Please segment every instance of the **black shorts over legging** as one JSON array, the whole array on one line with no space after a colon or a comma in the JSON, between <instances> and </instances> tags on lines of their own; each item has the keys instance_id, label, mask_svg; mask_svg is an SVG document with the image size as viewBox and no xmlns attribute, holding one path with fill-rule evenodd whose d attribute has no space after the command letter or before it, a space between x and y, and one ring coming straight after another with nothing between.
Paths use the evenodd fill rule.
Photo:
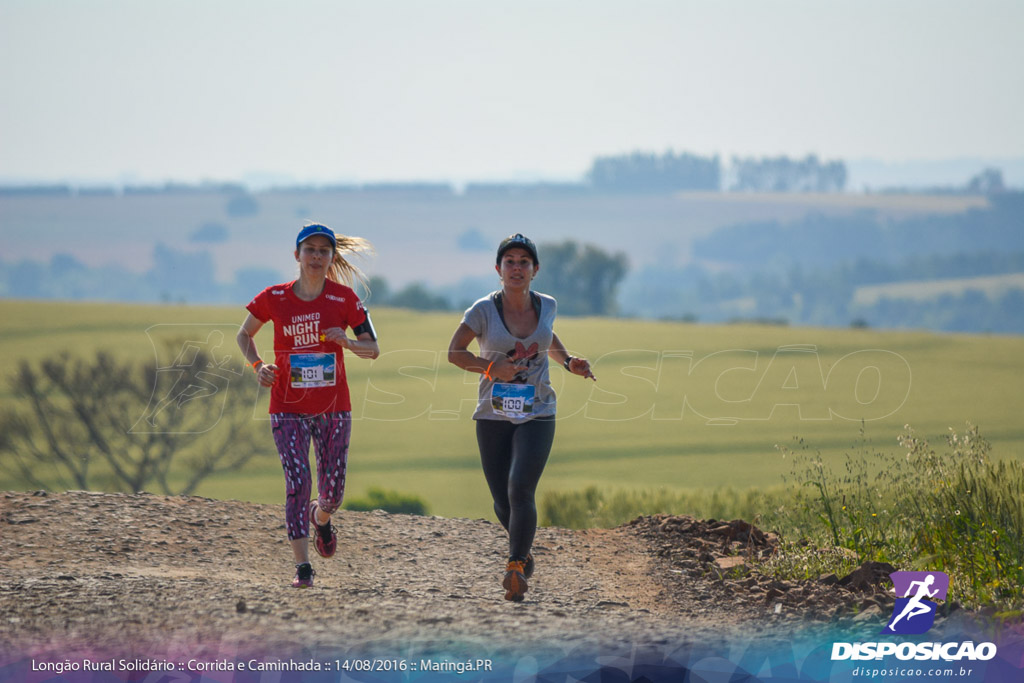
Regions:
<instances>
[{"instance_id":1,"label":"black shorts over legging","mask_svg":"<svg viewBox=\"0 0 1024 683\"><path fill-rule=\"evenodd\" d=\"M499 521L509 534L509 558L523 561L531 549L537 526L537 512L534 493L550 453L555 431L555 417L549 416L534 419L518 424L502 420L476 420L476 431L482 466L494 503L494 509Z\"/></svg>"}]
</instances>

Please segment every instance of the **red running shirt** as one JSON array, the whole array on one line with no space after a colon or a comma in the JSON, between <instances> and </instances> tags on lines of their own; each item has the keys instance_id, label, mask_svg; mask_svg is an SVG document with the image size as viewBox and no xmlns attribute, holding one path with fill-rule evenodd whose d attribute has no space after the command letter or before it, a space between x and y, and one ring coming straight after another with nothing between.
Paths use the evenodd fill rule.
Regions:
<instances>
[{"instance_id":1,"label":"red running shirt","mask_svg":"<svg viewBox=\"0 0 1024 683\"><path fill-rule=\"evenodd\" d=\"M352 410L344 365L343 346L320 339L322 331L330 327L354 328L366 321L366 311L352 289L328 279L320 296L311 301L302 301L293 291L294 282L267 287L245 307L251 314L262 322L273 321L275 358L277 378L271 389L270 413L317 414Z\"/></svg>"}]
</instances>

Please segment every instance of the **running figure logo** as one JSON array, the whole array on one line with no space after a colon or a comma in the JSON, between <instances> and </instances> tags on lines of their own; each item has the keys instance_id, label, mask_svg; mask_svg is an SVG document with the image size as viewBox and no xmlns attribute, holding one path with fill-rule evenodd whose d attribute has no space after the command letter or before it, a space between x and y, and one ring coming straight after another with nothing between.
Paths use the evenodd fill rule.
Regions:
<instances>
[{"instance_id":1,"label":"running figure logo","mask_svg":"<svg viewBox=\"0 0 1024 683\"><path fill-rule=\"evenodd\" d=\"M937 604L931 600L945 600L949 585L949 576L943 572L897 572L890 574L897 598L894 605L891 619L881 633L910 635L923 634L933 626Z\"/></svg>"}]
</instances>

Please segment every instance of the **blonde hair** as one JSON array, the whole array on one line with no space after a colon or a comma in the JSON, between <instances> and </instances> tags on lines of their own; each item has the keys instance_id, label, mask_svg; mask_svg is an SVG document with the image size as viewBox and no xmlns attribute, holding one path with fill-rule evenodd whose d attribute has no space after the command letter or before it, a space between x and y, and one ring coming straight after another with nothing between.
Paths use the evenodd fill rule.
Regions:
<instances>
[{"instance_id":1,"label":"blonde hair","mask_svg":"<svg viewBox=\"0 0 1024 683\"><path fill-rule=\"evenodd\" d=\"M369 281L361 269L350 260L351 255L363 258L369 257L375 253L374 246L365 238L343 235L335 232L323 223L315 222L307 222L299 236L301 237L306 228L313 227L318 228L317 232L326 238L323 232L328 230L335 239L335 247L331 263L326 274L327 279L353 288L357 282L362 286L368 299L370 292ZM301 246L300 242L296 247L296 257ZM312 233L305 237L311 237Z\"/></svg>"},{"instance_id":2,"label":"blonde hair","mask_svg":"<svg viewBox=\"0 0 1024 683\"><path fill-rule=\"evenodd\" d=\"M366 239L359 237L342 235L335 233L337 243L332 261L327 273L327 278L340 284L352 287L358 282L366 292L367 298L370 293L369 281L360 268L352 263L346 256L350 255L365 258L375 253L373 245Z\"/></svg>"}]
</instances>

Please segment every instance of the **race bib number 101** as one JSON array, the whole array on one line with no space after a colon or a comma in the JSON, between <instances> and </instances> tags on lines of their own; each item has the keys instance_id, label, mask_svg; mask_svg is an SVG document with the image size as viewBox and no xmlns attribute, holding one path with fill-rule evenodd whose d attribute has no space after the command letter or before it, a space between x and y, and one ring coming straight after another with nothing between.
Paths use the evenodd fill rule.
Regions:
<instances>
[{"instance_id":1,"label":"race bib number 101","mask_svg":"<svg viewBox=\"0 0 1024 683\"><path fill-rule=\"evenodd\" d=\"M334 386L336 382L336 359L334 353L304 353L304 354L290 354L291 378L291 387L298 389L312 388L328 386Z\"/></svg>"}]
</instances>

